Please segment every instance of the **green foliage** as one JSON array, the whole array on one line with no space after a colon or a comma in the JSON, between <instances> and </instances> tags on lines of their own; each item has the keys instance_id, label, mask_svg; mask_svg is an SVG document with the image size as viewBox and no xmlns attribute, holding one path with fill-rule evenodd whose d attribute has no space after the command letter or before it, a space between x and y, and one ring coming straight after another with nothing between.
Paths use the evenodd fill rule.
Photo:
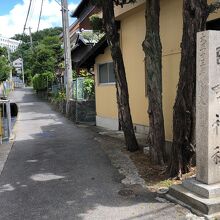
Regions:
<instances>
[{"instance_id":1,"label":"green foliage","mask_svg":"<svg viewBox=\"0 0 220 220\"><path fill-rule=\"evenodd\" d=\"M87 99L95 98L94 79L93 77L86 77L84 80L83 85L83 89L84 97Z\"/></svg>"},{"instance_id":2,"label":"green foliage","mask_svg":"<svg viewBox=\"0 0 220 220\"><path fill-rule=\"evenodd\" d=\"M52 98L52 102L58 102L66 100L66 94L64 90L61 90L57 92L58 93L53 94Z\"/></svg>"},{"instance_id":3,"label":"green foliage","mask_svg":"<svg viewBox=\"0 0 220 220\"><path fill-rule=\"evenodd\" d=\"M103 29L103 22L99 15L95 14L91 16L90 17L89 19L93 30L97 32L101 32L105 31Z\"/></svg>"},{"instance_id":4,"label":"green foliage","mask_svg":"<svg viewBox=\"0 0 220 220\"><path fill-rule=\"evenodd\" d=\"M22 40L23 43L19 45L18 49L12 55L12 60L22 57L24 61L24 65L25 79L26 83L31 83L31 79L37 74L43 74L46 72L52 72L54 73L62 59L63 53L61 46L61 41L59 37L62 31L62 28L48 28L50 29L45 29L41 31L33 33L32 35L34 47L32 52L30 45L30 41L29 36L25 35L18 34L13 37L17 40ZM44 85L41 86L44 87Z\"/></svg>"},{"instance_id":5,"label":"green foliage","mask_svg":"<svg viewBox=\"0 0 220 220\"><path fill-rule=\"evenodd\" d=\"M49 48L48 47L48 46L43 44L39 44L35 49L35 52L33 57L32 70L32 75L38 74L42 74L47 71L53 72L55 71L56 63L56 59L55 52Z\"/></svg>"},{"instance_id":6,"label":"green foliage","mask_svg":"<svg viewBox=\"0 0 220 220\"><path fill-rule=\"evenodd\" d=\"M47 36L59 36L62 32L62 28L60 27L56 27L54 28L50 28L46 29L33 33L32 32L32 37L34 45L37 44L38 44L38 42L42 40ZM30 39L28 35L24 34L25 35L21 34L17 34L12 38L16 40L21 40L25 45L26 43L26 45L30 43Z\"/></svg>"},{"instance_id":7,"label":"green foliage","mask_svg":"<svg viewBox=\"0 0 220 220\"><path fill-rule=\"evenodd\" d=\"M94 99L95 97L94 75L93 77L87 70L83 69L81 69L78 76L76 70L73 70L73 78L74 82L73 87L73 98L76 99L76 89L78 93L78 97L79 96L83 96L84 99ZM76 81L78 77L78 84ZM77 84L77 90L76 87L76 82ZM81 95L79 95L80 92ZM82 81L82 85L81 83ZM81 93L82 91L82 94Z\"/></svg>"},{"instance_id":8,"label":"green foliage","mask_svg":"<svg viewBox=\"0 0 220 220\"><path fill-rule=\"evenodd\" d=\"M51 51L53 56L56 60L56 65L57 67L60 62L61 62L63 54L63 49L61 47L61 42L59 37L57 36L48 36L46 37L40 42L44 45L46 45L46 48Z\"/></svg>"},{"instance_id":9,"label":"green foliage","mask_svg":"<svg viewBox=\"0 0 220 220\"><path fill-rule=\"evenodd\" d=\"M104 33L97 31L83 31L81 34L85 40L86 40L90 43L97 43L104 35Z\"/></svg>"},{"instance_id":10,"label":"green foliage","mask_svg":"<svg viewBox=\"0 0 220 220\"><path fill-rule=\"evenodd\" d=\"M62 32L62 28L60 27L56 27L54 28L50 28L42 30L38 32L36 32L32 35L34 43L35 41L38 42L42 40L46 37L52 37L54 36L59 37L59 36Z\"/></svg>"},{"instance_id":11,"label":"green foliage","mask_svg":"<svg viewBox=\"0 0 220 220\"><path fill-rule=\"evenodd\" d=\"M90 73L89 74L87 70L81 70L80 72L80 76L83 77L84 77L83 86L83 90L84 98L86 99L90 99L95 98L95 93L94 78Z\"/></svg>"},{"instance_id":12,"label":"green foliage","mask_svg":"<svg viewBox=\"0 0 220 220\"><path fill-rule=\"evenodd\" d=\"M0 56L3 56L7 57L8 56L8 52L6 47L0 47Z\"/></svg>"},{"instance_id":13,"label":"green foliage","mask_svg":"<svg viewBox=\"0 0 220 220\"><path fill-rule=\"evenodd\" d=\"M77 77L77 73L76 70L73 69L72 72L72 77L74 81Z\"/></svg>"},{"instance_id":14,"label":"green foliage","mask_svg":"<svg viewBox=\"0 0 220 220\"><path fill-rule=\"evenodd\" d=\"M8 79L10 74L11 69L8 59L8 52L6 47L0 47L0 82L2 82Z\"/></svg>"},{"instance_id":15,"label":"green foliage","mask_svg":"<svg viewBox=\"0 0 220 220\"><path fill-rule=\"evenodd\" d=\"M41 74L36 74L33 78L32 80L33 84L34 91L35 90L37 91L45 89L44 87L44 83L43 78Z\"/></svg>"},{"instance_id":16,"label":"green foliage","mask_svg":"<svg viewBox=\"0 0 220 220\"><path fill-rule=\"evenodd\" d=\"M42 74L36 74L33 78L32 83L33 81L33 86L34 90L38 91L42 91L47 89L50 82L51 83L52 83L54 79L54 74L51 72L46 72Z\"/></svg>"},{"instance_id":17,"label":"green foliage","mask_svg":"<svg viewBox=\"0 0 220 220\"><path fill-rule=\"evenodd\" d=\"M1 55L0 58L0 82L2 82L8 79L10 74L11 69L9 63L7 59L4 55Z\"/></svg>"}]
</instances>

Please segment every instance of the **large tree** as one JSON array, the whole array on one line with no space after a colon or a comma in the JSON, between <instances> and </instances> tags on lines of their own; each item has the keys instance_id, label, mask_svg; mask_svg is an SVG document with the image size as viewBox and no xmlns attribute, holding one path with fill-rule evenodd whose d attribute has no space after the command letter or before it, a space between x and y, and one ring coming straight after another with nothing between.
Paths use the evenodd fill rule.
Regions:
<instances>
[{"instance_id":1,"label":"large tree","mask_svg":"<svg viewBox=\"0 0 220 220\"><path fill-rule=\"evenodd\" d=\"M49 71L54 73L59 64L63 58L63 50L61 47L61 41L59 35L62 31L62 28L48 28L50 29L45 29L38 32L32 33L34 49L32 50L30 47L29 40L29 36L23 35L18 34L13 37L18 40L22 40L22 44L20 44L18 48L12 55L12 61L22 56L24 63L25 77L25 81L31 81L31 78L36 74L42 74Z\"/></svg>"},{"instance_id":2,"label":"large tree","mask_svg":"<svg viewBox=\"0 0 220 220\"><path fill-rule=\"evenodd\" d=\"M131 114L130 109L128 88L124 63L122 54L120 46L120 38L117 27L115 18L114 9L114 4L118 5L119 4L121 5L135 1L123 0L94 0L93 2L99 6L102 10L103 14L103 18L104 28L106 35L110 48L114 66L115 77L116 81L117 101L119 112L119 117L121 121L122 131L123 129L125 140L126 146L129 151L134 151L138 149L138 144L135 136Z\"/></svg>"},{"instance_id":3,"label":"large tree","mask_svg":"<svg viewBox=\"0 0 220 220\"><path fill-rule=\"evenodd\" d=\"M218 6L219 8L219 3L213 4L209 6L207 3L207 0L183 0L183 33L181 47L181 58L179 79L176 99L175 101L173 115L173 139L171 160L169 168L170 174L172 177L177 176L181 178L183 173L188 172L191 166L193 156L195 153L195 149L196 145L195 140L195 121L196 123L195 112L196 76L196 38L197 32L203 31L206 27L206 23L209 13L214 11Z\"/></svg>"},{"instance_id":4,"label":"large tree","mask_svg":"<svg viewBox=\"0 0 220 220\"><path fill-rule=\"evenodd\" d=\"M55 27L53 28L49 28L32 33L32 37L34 45L37 44L38 44L38 42L42 40L46 37L51 36L49 37L55 36L59 36L62 32L62 28L60 27ZM24 43L30 43L30 37L28 35L24 34L15 34L15 36L11 38L17 40L21 40Z\"/></svg>"},{"instance_id":5,"label":"large tree","mask_svg":"<svg viewBox=\"0 0 220 220\"><path fill-rule=\"evenodd\" d=\"M2 82L8 79L10 74L11 68L10 69L10 64L8 60L8 55L7 48L3 47L0 47L0 82Z\"/></svg>"},{"instance_id":6,"label":"large tree","mask_svg":"<svg viewBox=\"0 0 220 220\"><path fill-rule=\"evenodd\" d=\"M8 49L5 47L0 47L0 56L3 56L8 57Z\"/></svg>"},{"instance_id":7,"label":"large tree","mask_svg":"<svg viewBox=\"0 0 220 220\"><path fill-rule=\"evenodd\" d=\"M160 27L159 23L160 13L160 0L146 0L146 7L145 11L146 23L146 35L145 39L143 43L143 49L145 53L145 64L146 78L147 92L149 103L148 108L149 122L149 126L148 143L150 147L150 154L151 160L155 163L163 165L165 161L165 138L164 123L162 103L162 49L160 37Z\"/></svg>"}]
</instances>

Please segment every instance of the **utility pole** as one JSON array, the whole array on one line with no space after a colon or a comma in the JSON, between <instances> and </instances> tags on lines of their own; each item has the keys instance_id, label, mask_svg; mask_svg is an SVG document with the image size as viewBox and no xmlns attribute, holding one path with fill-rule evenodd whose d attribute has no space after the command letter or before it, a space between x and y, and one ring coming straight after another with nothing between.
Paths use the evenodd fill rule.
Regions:
<instances>
[{"instance_id":1,"label":"utility pole","mask_svg":"<svg viewBox=\"0 0 220 220\"><path fill-rule=\"evenodd\" d=\"M30 39L31 50L33 51L33 42L32 38L31 27L27 28L29 29L29 33Z\"/></svg>"},{"instance_id":2,"label":"utility pole","mask_svg":"<svg viewBox=\"0 0 220 220\"><path fill-rule=\"evenodd\" d=\"M9 41L11 40L7 40L7 49L8 57L8 61L10 65L10 67L12 67L11 56L10 45L9 47L10 42ZM10 82L12 82L12 68L10 71L10 75L9 76Z\"/></svg>"},{"instance_id":3,"label":"utility pole","mask_svg":"<svg viewBox=\"0 0 220 220\"><path fill-rule=\"evenodd\" d=\"M69 26L68 9L68 5L67 0L61 0L62 13L63 31L64 50L65 67L66 85L66 107L66 113L68 113L70 99L72 98L72 81L73 83L72 76L72 69L71 52L70 41Z\"/></svg>"},{"instance_id":4,"label":"utility pole","mask_svg":"<svg viewBox=\"0 0 220 220\"><path fill-rule=\"evenodd\" d=\"M21 66L22 70L22 77L23 87L25 87L24 74L24 68L23 61L23 57L21 58L22 62L22 68Z\"/></svg>"},{"instance_id":5,"label":"utility pole","mask_svg":"<svg viewBox=\"0 0 220 220\"><path fill-rule=\"evenodd\" d=\"M7 48L8 56L8 60L10 64L10 67L12 67L11 56L11 52L9 46L9 44ZM9 78L10 78L10 82L12 82L12 69L10 69L10 73Z\"/></svg>"},{"instance_id":6,"label":"utility pole","mask_svg":"<svg viewBox=\"0 0 220 220\"><path fill-rule=\"evenodd\" d=\"M31 29L33 28L30 27L28 28L24 28L24 30L28 29L29 30L30 44L31 49L33 52L33 43Z\"/></svg>"}]
</instances>

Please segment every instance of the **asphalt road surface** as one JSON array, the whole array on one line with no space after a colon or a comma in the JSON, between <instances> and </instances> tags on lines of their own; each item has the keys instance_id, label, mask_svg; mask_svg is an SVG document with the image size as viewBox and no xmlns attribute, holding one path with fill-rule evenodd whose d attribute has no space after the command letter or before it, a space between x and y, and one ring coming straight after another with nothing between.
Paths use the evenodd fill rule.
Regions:
<instances>
[{"instance_id":1,"label":"asphalt road surface","mask_svg":"<svg viewBox=\"0 0 220 220\"><path fill-rule=\"evenodd\" d=\"M122 191L127 188L121 182L123 177L119 174L117 169L112 165L108 157L94 138L93 133L88 130L78 127L58 113L52 110L49 104L40 100L33 94L32 89L19 89L12 94L12 100L18 104L19 108L19 112L18 119L15 126L16 138L13 146L0 178L0 220L42 220L46 219L53 220L119 220L174 219L186 219L182 208L171 203L162 203L155 200L155 195L149 192L142 191L138 192L134 195L129 195L129 191Z\"/></svg>"}]
</instances>

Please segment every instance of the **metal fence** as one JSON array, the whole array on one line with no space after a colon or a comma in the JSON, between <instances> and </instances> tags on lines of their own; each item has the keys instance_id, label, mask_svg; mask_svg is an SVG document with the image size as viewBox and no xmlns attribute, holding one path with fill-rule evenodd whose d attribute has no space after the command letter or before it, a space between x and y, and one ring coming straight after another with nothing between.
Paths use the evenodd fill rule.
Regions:
<instances>
[{"instance_id":1,"label":"metal fence","mask_svg":"<svg viewBox=\"0 0 220 220\"><path fill-rule=\"evenodd\" d=\"M80 77L74 80L73 79L72 88L72 98L70 101L68 112L66 112L66 107L65 100L61 100L57 101L55 105L59 111L66 114L69 118L75 122L78 122L95 123L96 114L95 103L95 97L92 91L92 96L88 91L87 93L85 80L89 78L84 77ZM55 84L57 85L52 85L51 92L54 95L58 94L59 91L65 92L65 86L62 84Z\"/></svg>"},{"instance_id":2,"label":"metal fence","mask_svg":"<svg viewBox=\"0 0 220 220\"><path fill-rule=\"evenodd\" d=\"M75 79L74 79L72 83L72 99L75 100L83 101L88 100L94 100L95 98L95 96L87 93L85 89L85 83L84 83L86 79L85 77L79 77ZM53 84L49 89L53 95L59 92L60 91L65 91L65 85L63 84Z\"/></svg>"},{"instance_id":3,"label":"metal fence","mask_svg":"<svg viewBox=\"0 0 220 220\"><path fill-rule=\"evenodd\" d=\"M12 91L14 89L14 85L13 81L5 81L1 83L0 86L0 97L7 97L9 95L10 91Z\"/></svg>"},{"instance_id":4,"label":"metal fence","mask_svg":"<svg viewBox=\"0 0 220 220\"><path fill-rule=\"evenodd\" d=\"M50 87L52 88L48 88L52 90L50 91L54 94L55 94L61 90L65 89L64 88L64 85L62 84L54 84Z\"/></svg>"},{"instance_id":5,"label":"metal fence","mask_svg":"<svg viewBox=\"0 0 220 220\"><path fill-rule=\"evenodd\" d=\"M17 88L23 88L24 87L24 83L23 82L20 78L21 77L13 77L14 87Z\"/></svg>"},{"instance_id":6,"label":"metal fence","mask_svg":"<svg viewBox=\"0 0 220 220\"><path fill-rule=\"evenodd\" d=\"M85 78L81 77L80 77L75 80L73 80L73 97L71 97L75 100L84 100L86 99L84 91L84 82Z\"/></svg>"},{"instance_id":7,"label":"metal fence","mask_svg":"<svg viewBox=\"0 0 220 220\"><path fill-rule=\"evenodd\" d=\"M10 100L0 100L0 142L6 141L10 139L12 132L12 126L11 115Z\"/></svg>"}]
</instances>

